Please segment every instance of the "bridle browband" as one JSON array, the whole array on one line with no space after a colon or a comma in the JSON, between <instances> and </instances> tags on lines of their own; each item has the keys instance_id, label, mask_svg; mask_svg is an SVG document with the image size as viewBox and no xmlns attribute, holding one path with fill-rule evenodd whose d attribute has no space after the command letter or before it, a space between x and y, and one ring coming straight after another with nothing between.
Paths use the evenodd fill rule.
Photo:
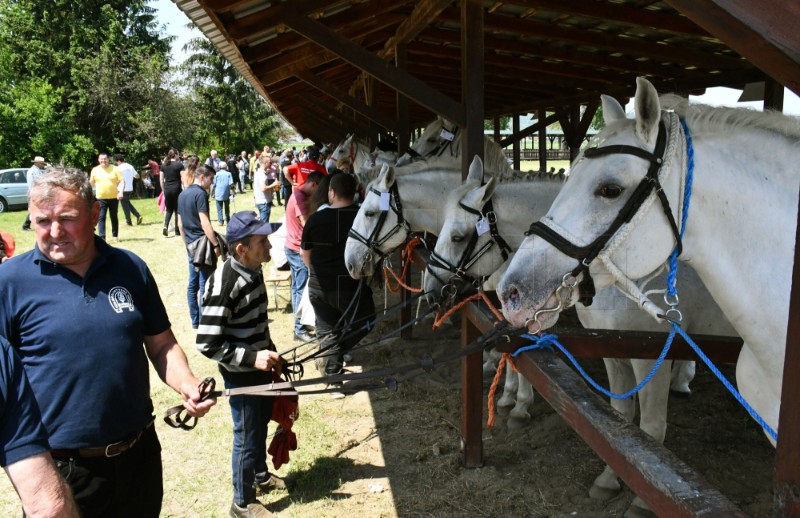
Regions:
<instances>
[{"instance_id":1,"label":"bridle browband","mask_svg":"<svg viewBox=\"0 0 800 518\"><path fill-rule=\"evenodd\" d=\"M432 275L443 284L442 291L443 296L446 288L451 287L453 278L468 282L478 288L487 280L487 276L476 278L467 274L468 270L486 253L491 249L493 245L497 244L504 261L508 260L508 255L512 252L511 248L498 232L496 223L497 219L493 207L491 197L480 210L473 209L460 201L459 206L464 210L481 218L486 218L489 226L489 232L491 239L475 252L475 248L479 237L477 228L471 235L467 245L458 262L454 264L433 251L430 256L426 269ZM446 282L435 274L431 267L442 269L450 272L454 275ZM452 296L457 292L453 291Z\"/></svg>"},{"instance_id":2,"label":"bridle browband","mask_svg":"<svg viewBox=\"0 0 800 518\"><path fill-rule=\"evenodd\" d=\"M453 142L461 129L457 124L452 131L448 129L443 125L440 131L446 131L454 136L451 140L440 138L440 140L436 147L426 155L422 155L410 146L405 152L410 156L412 162L418 160L423 160L429 157L435 157L442 156L447 149L452 147ZM451 156L452 154L452 149L451 150Z\"/></svg>"},{"instance_id":3,"label":"bridle browband","mask_svg":"<svg viewBox=\"0 0 800 518\"><path fill-rule=\"evenodd\" d=\"M383 244L400 231L409 232L409 227L403 215L402 206L396 181L389 188L390 200L389 207L397 215L397 223L381 238L380 234L388 214L388 210L382 210L378 218L377 224L368 237L362 235L352 228L350 230L348 235L366 246L371 253L375 253L380 258L384 258L391 252L383 252L380 248ZM384 193L370 186L369 191L379 196Z\"/></svg>"},{"instance_id":4,"label":"bridle browband","mask_svg":"<svg viewBox=\"0 0 800 518\"><path fill-rule=\"evenodd\" d=\"M667 143L667 130L662 116L654 152L650 152L638 147L626 145L612 145L585 149L583 156L589 159L615 154L628 154L647 160L649 164L647 173L607 229L588 245L584 246L575 245L545 223L539 221L532 224L525 235L538 235L566 255L578 260L579 265L568 274L577 279L579 275L584 274L580 284L580 302L587 306L591 305L595 292L594 283L589 271L589 265L597 257L620 228L630 220L653 191L657 194L675 237L678 256L683 248L679 230L673 215L667 198L659 179L659 173L664 161L664 155Z\"/></svg>"}]
</instances>

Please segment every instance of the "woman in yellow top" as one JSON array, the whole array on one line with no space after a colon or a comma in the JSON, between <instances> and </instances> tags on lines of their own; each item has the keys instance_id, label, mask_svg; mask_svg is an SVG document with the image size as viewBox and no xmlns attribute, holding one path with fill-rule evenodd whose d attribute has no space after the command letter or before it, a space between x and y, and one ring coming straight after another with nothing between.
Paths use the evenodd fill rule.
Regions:
<instances>
[{"instance_id":1,"label":"woman in yellow top","mask_svg":"<svg viewBox=\"0 0 800 518\"><path fill-rule=\"evenodd\" d=\"M90 175L90 183L95 187L100 209L98 224L98 232L101 239L106 240L106 234L105 229L106 214L109 213L111 221L112 238L118 242L118 216L119 200L123 199L124 187L124 178L120 170L115 166L109 164L109 157L107 153L102 153L98 155L99 165L92 169Z\"/></svg>"}]
</instances>

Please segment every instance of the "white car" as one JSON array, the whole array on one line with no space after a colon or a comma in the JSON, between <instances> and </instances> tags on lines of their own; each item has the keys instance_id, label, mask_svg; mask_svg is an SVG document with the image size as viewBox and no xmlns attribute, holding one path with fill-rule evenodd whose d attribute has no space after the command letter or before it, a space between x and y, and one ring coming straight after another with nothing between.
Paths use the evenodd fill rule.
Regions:
<instances>
[{"instance_id":1,"label":"white car","mask_svg":"<svg viewBox=\"0 0 800 518\"><path fill-rule=\"evenodd\" d=\"M0 213L5 212L12 208L27 208L27 190L28 190L26 177L27 169L19 168L14 169L4 169L0 170Z\"/></svg>"}]
</instances>

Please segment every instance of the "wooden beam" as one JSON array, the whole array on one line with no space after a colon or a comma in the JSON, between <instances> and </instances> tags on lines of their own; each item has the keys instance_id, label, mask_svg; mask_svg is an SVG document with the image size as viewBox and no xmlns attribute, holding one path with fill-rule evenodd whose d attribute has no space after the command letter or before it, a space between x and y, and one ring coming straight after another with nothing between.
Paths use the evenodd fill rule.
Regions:
<instances>
[{"instance_id":1,"label":"wooden beam","mask_svg":"<svg viewBox=\"0 0 800 518\"><path fill-rule=\"evenodd\" d=\"M798 216L798 224L796 232L794 262L787 334L783 373L783 377L776 457L776 472L774 482L774 504L773 517L800 517L800 447L800 414L797 410L797 404L800 399L800 378L795 371L800 361L800 245L800 216Z\"/></svg>"},{"instance_id":2,"label":"wooden beam","mask_svg":"<svg viewBox=\"0 0 800 518\"><path fill-rule=\"evenodd\" d=\"M310 86L314 87L339 102L360 113L390 131L396 132L396 121L360 100L353 97L338 88L321 77L307 70L296 73L296 76L301 79Z\"/></svg>"},{"instance_id":3,"label":"wooden beam","mask_svg":"<svg viewBox=\"0 0 800 518\"><path fill-rule=\"evenodd\" d=\"M501 147L506 147L527 137L534 133L546 128L549 125L560 120L557 114L552 114L544 119L540 119L535 123L520 131L516 131L511 135L507 137L500 142Z\"/></svg>"},{"instance_id":4,"label":"wooden beam","mask_svg":"<svg viewBox=\"0 0 800 518\"><path fill-rule=\"evenodd\" d=\"M287 26L323 47L332 51L358 68L366 72L382 82L406 95L423 106L463 126L465 118L461 105L408 74L387 63L354 43L343 38L335 32L320 23L303 16L296 16L287 20Z\"/></svg>"},{"instance_id":5,"label":"wooden beam","mask_svg":"<svg viewBox=\"0 0 800 518\"><path fill-rule=\"evenodd\" d=\"M763 2L759 0L666 0L666 2L760 68L772 77L796 93L800 95L800 34L794 22L800 19L800 4L795 0L773 0L769 2Z\"/></svg>"}]
</instances>

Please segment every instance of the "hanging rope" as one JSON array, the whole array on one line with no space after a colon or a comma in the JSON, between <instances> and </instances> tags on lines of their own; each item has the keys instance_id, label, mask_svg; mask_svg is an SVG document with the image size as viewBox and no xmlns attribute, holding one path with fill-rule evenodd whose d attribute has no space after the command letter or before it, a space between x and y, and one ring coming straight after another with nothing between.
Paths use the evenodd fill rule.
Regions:
<instances>
[{"instance_id":1,"label":"hanging rope","mask_svg":"<svg viewBox=\"0 0 800 518\"><path fill-rule=\"evenodd\" d=\"M403 266L402 272L399 277L389 266L384 266L384 273L386 285L391 292L397 292L401 287L411 292L416 293L422 292L422 288L416 288L406 285L402 279L405 277L411 264L414 250L423 242L417 235L406 244L401 256L401 262ZM394 287L391 284L389 277L390 273L397 283Z\"/></svg>"},{"instance_id":2,"label":"hanging rope","mask_svg":"<svg viewBox=\"0 0 800 518\"><path fill-rule=\"evenodd\" d=\"M504 353L499 363L488 394L488 409L487 428L492 428L494 424L495 412L496 405L495 400L496 391L508 358L506 353Z\"/></svg>"}]
</instances>

